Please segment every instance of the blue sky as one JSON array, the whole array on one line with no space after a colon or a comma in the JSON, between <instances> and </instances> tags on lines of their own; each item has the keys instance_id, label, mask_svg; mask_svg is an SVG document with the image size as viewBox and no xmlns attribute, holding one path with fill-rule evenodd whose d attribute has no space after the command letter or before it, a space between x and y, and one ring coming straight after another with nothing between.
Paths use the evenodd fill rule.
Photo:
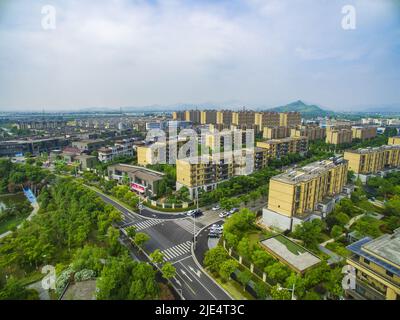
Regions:
<instances>
[{"instance_id":1,"label":"blue sky","mask_svg":"<svg viewBox=\"0 0 400 320\"><path fill-rule=\"evenodd\" d=\"M400 104L400 0L242 0L187 1L171 0L148 1L118 0L105 1L83 0L53 1L1 0L0 5L0 110L76 110L80 108L158 105L170 105L178 103L214 103L226 106L271 107L300 99L338 110L356 110L365 105ZM56 30L43 30L41 26L41 7L50 4L57 9ZM351 4L356 8L357 29L345 31L341 28L342 6Z\"/></svg>"}]
</instances>

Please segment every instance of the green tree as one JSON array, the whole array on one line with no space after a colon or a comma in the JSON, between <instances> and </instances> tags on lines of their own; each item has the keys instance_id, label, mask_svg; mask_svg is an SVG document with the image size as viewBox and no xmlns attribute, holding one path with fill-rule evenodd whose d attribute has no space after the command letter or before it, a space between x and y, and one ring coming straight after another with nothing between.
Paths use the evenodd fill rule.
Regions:
<instances>
[{"instance_id":1,"label":"green tree","mask_svg":"<svg viewBox=\"0 0 400 320\"><path fill-rule=\"evenodd\" d=\"M150 256L151 261L156 264L161 264L164 260L164 254L158 249L157 249L151 253Z\"/></svg>"},{"instance_id":2,"label":"green tree","mask_svg":"<svg viewBox=\"0 0 400 320\"><path fill-rule=\"evenodd\" d=\"M210 271L214 272L218 272L220 268L221 264L229 258L229 256L223 247L219 246L216 246L206 252L204 260L204 264Z\"/></svg>"},{"instance_id":3,"label":"green tree","mask_svg":"<svg viewBox=\"0 0 400 320\"><path fill-rule=\"evenodd\" d=\"M320 239L321 233L324 228L323 223L322 221L318 219L313 219L315 220L303 222L302 224L296 226L294 231L293 234L294 237L303 241L305 246L311 249L316 249Z\"/></svg>"},{"instance_id":4,"label":"green tree","mask_svg":"<svg viewBox=\"0 0 400 320\"><path fill-rule=\"evenodd\" d=\"M162 266L161 271L165 279L169 280L176 276L176 269L169 261Z\"/></svg>"},{"instance_id":5,"label":"green tree","mask_svg":"<svg viewBox=\"0 0 400 320\"><path fill-rule=\"evenodd\" d=\"M252 275L250 271L246 270L242 271L240 271L237 276L238 281L243 285L243 291L245 291L245 288L247 284L248 284L252 277Z\"/></svg>"},{"instance_id":6,"label":"green tree","mask_svg":"<svg viewBox=\"0 0 400 320\"><path fill-rule=\"evenodd\" d=\"M240 255L246 258L249 258L251 255L252 249L250 243L250 241L248 237L243 237L239 242L237 246L237 250Z\"/></svg>"},{"instance_id":7,"label":"green tree","mask_svg":"<svg viewBox=\"0 0 400 320\"><path fill-rule=\"evenodd\" d=\"M136 245L142 248L147 241L151 239L150 238L147 234L143 233L136 233L135 238L134 236L134 241Z\"/></svg>"},{"instance_id":8,"label":"green tree","mask_svg":"<svg viewBox=\"0 0 400 320\"><path fill-rule=\"evenodd\" d=\"M275 300L291 300L291 292L287 290L283 289L278 285L274 285L276 286L271 287L270 294L271 298Z\"/></svg>"},{"instance_id":9,"label":"green tree","mask_svg":"<svg viewBox=\"0 0 400 320\"><path fill-rule=\"evenodd\" d=\"M343 232L343 228L341 226L337 225L334 225L332 229L330 234L332 238L336 239L341 236Z\"/></svg>"},{"instance_id":10,"label":"green tree","mask_svg":"<svg viewBox=\"0 0 400 320\"><path fill-rule=\"evenodd\" d=\"M229 280L231 278L231 274L238 268L238 262L232 259L228 259L221 263L219 270L219 273L222 279L225 281Z\"/></svg>"},{"instance_id":11,"label":"green tree","mask_svg":"<svg viewBox=\"0 0 400 320\"><path fill-rule=\"evenodd\" d=\"M127 233L128 236L132 239L134 239L136 235L136 228L135 226L131 226L125 229Z\"/></svg>"}]
</instances>

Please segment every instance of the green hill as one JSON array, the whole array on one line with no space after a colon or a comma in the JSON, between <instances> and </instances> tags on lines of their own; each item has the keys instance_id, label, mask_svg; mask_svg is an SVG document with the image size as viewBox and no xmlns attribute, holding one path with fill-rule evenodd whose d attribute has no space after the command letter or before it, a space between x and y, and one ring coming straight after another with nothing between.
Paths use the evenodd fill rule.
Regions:
<instances>
[{"instance_id":1,"label":"green hill","mask_svg":"<svg viewBox=\"0 0 400 320\"><path fill-rule=\"evenodd\" d=\"M274 107L276 108L269 109L269 111L282 112L291 112L295 111L301 113L303 117L316 117L320 116L321 117L330 116L334 115L334 112L325 110L315 105L308 105L303 102L300 100L297 101L284 106Z\"/></svg>"}]
</instances>

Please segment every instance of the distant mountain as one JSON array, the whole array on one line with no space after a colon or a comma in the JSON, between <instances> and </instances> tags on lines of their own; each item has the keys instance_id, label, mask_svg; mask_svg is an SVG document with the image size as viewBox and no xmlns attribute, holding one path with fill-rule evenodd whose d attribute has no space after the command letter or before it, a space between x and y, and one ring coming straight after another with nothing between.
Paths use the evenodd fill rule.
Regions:
<instances>
[{"instance_id":1,"label":"distant mountain","mask_svg":"<svg viewBox=\"0 0 400 320\"><path fill-rule=\"evenodd\" d=\"M301 113L303 117L322 117L335 115L333 111L326 110L316 105L309 105L300 100L297 101L293 102L286 105L277 107L268 110L270 111L281 112L299 112Z\"/></svg>"}]
</instances>

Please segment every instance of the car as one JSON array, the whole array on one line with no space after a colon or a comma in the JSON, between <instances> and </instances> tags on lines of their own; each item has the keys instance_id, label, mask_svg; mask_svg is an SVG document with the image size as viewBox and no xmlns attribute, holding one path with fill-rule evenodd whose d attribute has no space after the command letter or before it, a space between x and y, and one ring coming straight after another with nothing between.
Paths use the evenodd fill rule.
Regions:
<instances>
[{"instance_id":1,"label":"car","mask_svg":"<svg viewBox=\"0 0 400 320\"><path fill-rule=\"evenodd\" d=\"M219 207L221 206L217 205L213 207L212 210L213 211L217 211L221 208Z\"/></svg>"},{"instance_id":2,"label":"car","mask_svg":"<svg viewBox=\"0 0 400 320\"><path fill-rule=\"evenodd\" d=\"M203 214L201 210L200 209L198 210L191 210L187 212L187 215L193 217L197 217L202 215Z\"/></svg>"},{"instance_id":3,"label":"car","mask_svg":"<svg viewBox=\"0 0 400 320\"><path fill-rule=\"evenodd\" d=\"M224 218L228 216L229 216L229 212L223 211L225 212L221 212L219 215L220 218Z\"/></svg>"},{"instance_id":4,"label":"car","mask_svg":"<svg viewBox=\"0 0 400 320\"><path fill-rule=\"evenodd\" d=\"M211 232L208 234L209 239L210 238L219 238L220 236L220 234L219 233Z\"/></svg>"},{"instance_id":5,"label":"car","mask_svg":"<svg viewBox=\"0 0 400 320\"><path fill-rule=\"evenodd\" d=\"M211 233L212 232L215 232L222 233L223 229L223 226L217 224L213 224L210 228Z\"/></svg>"},{"instance_id":6,"label":"car","mask_svg":"<svg viewBox=\"0 0 400 320\"><path fill-rule=\"evenodd\" d=\"M234 214L234 213L239 211L239 209L238 208L234 208L230 210L229 213L230 214Z\"/></svg>"}]
</instances>

